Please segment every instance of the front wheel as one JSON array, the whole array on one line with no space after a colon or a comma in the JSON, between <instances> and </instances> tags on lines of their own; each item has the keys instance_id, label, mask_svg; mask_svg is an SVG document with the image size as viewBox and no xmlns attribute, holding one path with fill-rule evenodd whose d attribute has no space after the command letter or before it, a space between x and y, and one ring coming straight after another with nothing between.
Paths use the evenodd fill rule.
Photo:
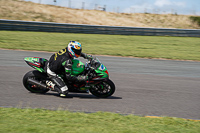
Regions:
<instances>
[{"instance_id":1,"label":"front wheel","mask_svg":"<svg viewBox=\"0 0 200 133\"><path fill-rule=\"evenodd\" d=\"M43 83L47 84L45 83L46 79L46 75L36 70L32 71L30 71L25 74L23 78L23 84L25 88L29 91L33 93L47 93L45 92L49 91L49 89L45 89L33 84L28 82L29 77L30 78L38 81L42 83Z\"/></svg>"},{"instance_id":2,"label":"front wheel","mask_svg":"<svg viewBox=\"0 0 200 133\"><path fill-rule=\"evenodd\" d=\"M106 98L112 95L115 91L115 86L113 82L109 79L107 80L102 82L94 86L93 86L89 89L92 94L97 97L102 98Z\"/></svg>"}]
</instances>

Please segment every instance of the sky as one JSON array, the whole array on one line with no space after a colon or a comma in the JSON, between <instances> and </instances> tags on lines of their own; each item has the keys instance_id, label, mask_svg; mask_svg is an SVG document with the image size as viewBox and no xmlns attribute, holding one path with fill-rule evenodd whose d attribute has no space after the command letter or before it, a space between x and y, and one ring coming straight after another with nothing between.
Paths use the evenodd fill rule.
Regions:
<instances>
[{"instance_id":1,"label":"sky","mask_svg":"<svg viewBox=\"0 0 200 133\"><path fill-rule=\"evenodd\" d=\"M37 3L54 5L81 9L81 8L88 9L93 9L97 7L99 7L99 9L103 9L100 7L106 7L106 11L110 12L129 13L150 13L167 14L171 13L176 14L195 15L199 15L200 17L200 0L24 0L27 1L31 1Z\"/></svg>"}]
</instances>

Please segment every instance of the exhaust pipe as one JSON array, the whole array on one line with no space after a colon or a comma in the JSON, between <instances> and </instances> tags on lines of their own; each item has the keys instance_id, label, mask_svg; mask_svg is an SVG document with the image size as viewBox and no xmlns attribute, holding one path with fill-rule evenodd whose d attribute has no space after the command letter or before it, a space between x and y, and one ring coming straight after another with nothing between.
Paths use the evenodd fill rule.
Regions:
<instances>
[{"instance_id":1,"label":"exhaust pipe","mask_svg":"<svg viewBox=\"0 0 200 133\"><path fill-rule=\"evenodd\" d=\"M27 82L28 80L28 82L43 88L46 89L47 89L47 88L46 84L42 83L41 83L38 81L34 79L28 78Z\"/></svg>"}]
</instances>

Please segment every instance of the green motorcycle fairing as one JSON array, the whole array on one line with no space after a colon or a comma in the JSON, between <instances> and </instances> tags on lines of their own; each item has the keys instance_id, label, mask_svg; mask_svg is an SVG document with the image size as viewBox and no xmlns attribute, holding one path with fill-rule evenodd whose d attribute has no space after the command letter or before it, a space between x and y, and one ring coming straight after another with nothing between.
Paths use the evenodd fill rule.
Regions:
<instances>
[{"instance_id":1,"label":"green motorcycle fairing","mask_svg":"<svg viewBox=\"0 0 200 133\"><path fill-rule=\"evenodd\" d=\"M27 64L32 67L41 72L45 72L44 69L45 62L48 60L43 58L37 57L25 57L24 59Z\"/></svg>"},{"instance_id":2,"label":"green motorcycle fairing","mask_svg":"<svg viewBox=\"0 0 200 133\"><path fill-rule=\"evenodd\" d=\"M83 71L84 73L85 68L85 64L80 61L81 60L76 59L72 59L73 64L72 67L71 74L74 75L78 75L82 73ZM104 65L100 63L99 67L96 68L95 71L100 78L108 78L109 76L107 69Z\"/></svg>"},{"instance_id":3,"label":"green motorcycle fairing","mask_svg":"<svg viewBox=\"0 0 200 133\"><path fill-rule=\"evenodd\" d=\"M85 67L84 62L83 64L80 60L74 59L72 59L73 65L72 66L72 70L71 74L74 75L78 75L82 73L85 69Z\"/></svg>"},{"instance_id":4,"label":"green motorcycle fairing","mask_svg":"<svg viewBox=\"0 0 200 133\"><path fill-rule=\"evenodd\" d=\"M102 78L108 78L109 76L109 74L106 67L102 64L100 64L100 65L95 71L99 77L100 75L101 77Z\"/></svg>"}]
</instances>

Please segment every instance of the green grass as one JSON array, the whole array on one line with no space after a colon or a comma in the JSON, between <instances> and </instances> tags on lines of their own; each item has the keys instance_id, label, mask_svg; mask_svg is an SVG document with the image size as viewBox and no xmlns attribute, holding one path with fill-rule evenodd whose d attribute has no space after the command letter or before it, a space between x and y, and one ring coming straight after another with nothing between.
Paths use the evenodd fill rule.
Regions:
<instances>
[{"instance_id":1,"label":"green grass","mask_svg":"<svg viewBox=\"0 0 200 133\"><path fill-rule=\"evenodd\" d=\"M200 121L184 120L186 119L165 117L157 118L149 118L138 116L130 115L126 115L126 116L114 113L103 112L91 113L87 113L75 112L77 113L67 111L59 110L56 111L40 109L28 109L6 108L0 108L0 132L3 133L200 133Z\"/></svg>"},{"instance_id":2,"label":"green grass","mask_svg":"<svg viewBox=\"0 0 200 133\"><path fill-rule=\"evenodd\" d=\"M34 32L10 31L0 31L0 48L11 49L33 50L57 52L59 50L67 46L68 42L71 40L76 40L82 43L83 48L83 52L91 54L105 55L128 56L147 58L163 58L167 59L190 60L195 60L200 61L200 38L188 37L171 37L149 36L135 36L113 35L86 34L80 34L58 33Z\"/></svg>"}]
</instances>

